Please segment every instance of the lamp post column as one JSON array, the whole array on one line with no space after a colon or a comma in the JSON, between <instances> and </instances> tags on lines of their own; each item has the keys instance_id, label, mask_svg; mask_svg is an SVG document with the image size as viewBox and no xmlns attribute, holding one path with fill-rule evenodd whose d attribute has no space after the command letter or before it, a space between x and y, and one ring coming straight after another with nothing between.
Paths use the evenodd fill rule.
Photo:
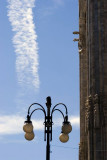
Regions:
<instances>
[{"instance_id":1,"label":"lamp post column","mask_svg":"<svg viewBox=\"0 0 107 160\"><path fill-rule=\"evenodd\" d=\"M45 119L44 123L43 123L45 128L44 133L44 141L47 141L46 150L46 160L50 160L50 141L52 141L52 128L53 122L52 117L54 116L52 116L54 111L58 111L62 114L64 122L63 123L62 129L62 133L61 133L59 138L61 142L65 143L66 142L70 139L69 138L68 134L72 131L72 127L69 121L68 120L68 113L67 108L65 104L61 103L56 104L52 109L52 112L51 109L51 97L47 97L46 99L46 103L47 113L44 107L40 104L38 103L34 103L29 106L28 110L27 121L25 121L25 123L23 127L23 129L25 133L25 139L30 141L34 139L33 125L32 124L31 117L32 115L35 111L40 110L44 113ZM66 117L64 114L61 110L56 108L59 105L63 105L65 107L66 113ZM30 109L33 105L37 105L40 107L35 109L31 112L30 113Z\"/></svg>"},{"instance_id":2,"label":"lamp post column","mask_svg":"<svg viewBox=\"0 0 107 160\"><path fill-rule=\"evenodd\" d=\"M46 160L50 160L50 147L51 133L52 125L50 113L51 103L51 97L48 97L46 98L47 102L46 101L47 111L46 122L46 126L47 140L46 153Z\"/></svg>"}]
</instances>

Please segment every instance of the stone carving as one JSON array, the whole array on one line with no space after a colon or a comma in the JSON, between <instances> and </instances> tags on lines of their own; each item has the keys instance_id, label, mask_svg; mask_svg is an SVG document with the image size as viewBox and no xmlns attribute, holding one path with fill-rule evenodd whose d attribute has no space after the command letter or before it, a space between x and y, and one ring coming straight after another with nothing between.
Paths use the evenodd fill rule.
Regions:
<instances>
[{"instance_id":1,"label":"stone carving","mask_svg":"<svg viewBox=\"0 0 107 160\"><path fill-rule=\"evenodd\" d=\"M84 154L84 143L82 142L80 142L79 147L79 160L83 160Z\"/></svg>"},{"instance_id":2,"label":"stone carving","mask_svg":"<svg viewBox=\"0 0 107 160\"><path fill-rule=\"evenodd\" d=\"M93 124L94 126L94 128L99 128L100 126L100 117L99 102L99 98L98 94L96 94L93 96L90 95L86 101L85 106L85 128L87 132Z\"/></svg>"},{"instance_id":3,"label":"stone carving","mask_svg":"<svg viewBox=\"0 0 107 160\"><path fill-rule=\"evenodd\" d=\"M80 53L82 53L83 49L82 48L82 44L80 40L78 43L79 54Z\"/></svg>"},{"instance_id":4,"label":"stone carving","mask_svg":"<svg viewBox=\"0 0 107 160\"><path fill-rule=\"evenodd\" d=\"M91 114L91 110L92 106L91 108L92 104L92 96L90 95L86 101L85 106L85 127L86 131L88 131L90 127L91 123L90 122Z\"/></svg>"}]
</instances>

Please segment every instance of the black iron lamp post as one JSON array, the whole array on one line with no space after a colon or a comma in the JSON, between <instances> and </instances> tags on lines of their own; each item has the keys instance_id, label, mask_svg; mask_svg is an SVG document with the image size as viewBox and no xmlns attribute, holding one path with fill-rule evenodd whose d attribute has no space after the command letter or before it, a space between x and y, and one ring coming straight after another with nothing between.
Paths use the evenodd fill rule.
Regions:
<instances>
[{"instance_id":1,"label":"black iron lamp post","mask_svg":"<svg viewBox=\"0 0 107 160\"><path fill-rule=\"evenodd\" d=\"M44 141L47 141L46 152L46 160L50 160L50 141L52 141L52 127L53 123L52 118L54 110L55 111L59 111L62 115L64 120L63 122L62 131L59 137L60 141L64 143L68 141L69 139L69 138L68 134L72 131L72 127L69 121L68 120L68 113L66 105L62 103L59 103L54 106L52 110L50 110L51 106L51 97L47 97L46 99L47 113L44 108L41 104L37 103L34 103L29 106L28 111L27 120L26 120L24 125L23 128L24 132L26 132L25 135L25 139L30 141L31 140L34 138L33 126L32 124L31 117L34 112L38 110L40 110L44 112L44 118L45 116L44 124L45 128L44 133ZM64 116L64 114L61 110L56 108L59 105L63 105L65 108L66 111ZM30 113L30 109L33 105L37 105L41 108L37 108L35 109Z\"/></svg>"}]
</instances>

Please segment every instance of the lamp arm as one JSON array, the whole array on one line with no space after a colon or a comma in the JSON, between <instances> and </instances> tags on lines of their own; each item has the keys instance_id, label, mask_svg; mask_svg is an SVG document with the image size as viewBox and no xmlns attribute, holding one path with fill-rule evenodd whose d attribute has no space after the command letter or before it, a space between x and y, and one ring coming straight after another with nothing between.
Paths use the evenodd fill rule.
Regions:
<instances>
[{"instance_id":1,"label":"lamp arm","mask_svg":"<svg viewBox=\"0 0 107 160\"><path fill-rule=\"evenodd\" d=\"M64 119L65 119L64 115L62 111L58 109L54 109L53 111L52 109L51 116L52 117L54 111L58 111L62 114L63 118Z\"/></svg>"},{"instance_id":2,"label":"lamp arm","mask_svg":"<svg viewBox=\"0 0 107 160\"><path fill-rule=\"evenodd\" d=\"M53 108L52 111L52 113L54 109L59 105L63 105L65 107L66 111L66 115L68 115L68 111L66 105L62 103L60 103L56 104Z\"/></svg>"},{"instance_id":3,"label":"lamp arm","mask_svg":"<svg viewBox=\"0 0 107 160\"><path fill-rule=\"evenodd\" d=\"M38 105L42 108L46 115L46 113L44 108L41 104L37 103L34 103L30 105L28 109L28 116L30 112L30 108L34 105Z\"/></svg>"},{"instance_id":4,"label":"lamp arm","mask_svg":"<svg viewBox=\"0 0 107 160\"><path fill-rule=\"evenodd\" d=\"M35 109L31 112L31 113L29 117L31 118L32 114L36 111L38 110L42 110L44 113L44 114L46 118L46 113L43 109L39 108Z\"/></svg>"}]
</instances>

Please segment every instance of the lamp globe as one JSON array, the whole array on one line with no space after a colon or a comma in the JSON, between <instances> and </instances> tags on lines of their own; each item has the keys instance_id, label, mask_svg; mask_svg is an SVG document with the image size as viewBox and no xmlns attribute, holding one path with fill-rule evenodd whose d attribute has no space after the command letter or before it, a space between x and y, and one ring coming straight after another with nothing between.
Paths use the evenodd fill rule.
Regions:
<instances>
[{"instance_id":1,"label":"lamp globe","mask_svg":"<svg viewBox=\"0 0 107 160\"><path fill-rule=\"evenodd\" d=\"M34 133L35 132L30 132L32 133L25 133L25 139L29 141L33 140L35 136Z\"/></svg>"},{"instance_id":2,"label":"lamp globe","mask_svg":"<svg viewBox=\"0 0 107 160\"><path fill-rule=\"evenodd\" d=\"M63 122L62 131L63 133L68 134L72 131L72 127L70 123L71 122Z\"/></svg>"},{"instance_id":3,"label":"lamp globe","mask_svg":"<svg viewBox=\"0 0 107 160\"><path fill-rule=\"evenodd\" d=\"M67 134L61 133L59 137L59 139L62 143L66 143L69 139L69 136Z\"/></svg>"},{"instance_id":4,"label":"lamp globe","mask_svg":"<svg viewBox=\"0 0 107 160\"><path fill-rule=\"evenodd\" d=\"M33 127L32 123L26 123L23 127L24 132L30 133L33 132Z\"/></svg>"}]
</instances>

